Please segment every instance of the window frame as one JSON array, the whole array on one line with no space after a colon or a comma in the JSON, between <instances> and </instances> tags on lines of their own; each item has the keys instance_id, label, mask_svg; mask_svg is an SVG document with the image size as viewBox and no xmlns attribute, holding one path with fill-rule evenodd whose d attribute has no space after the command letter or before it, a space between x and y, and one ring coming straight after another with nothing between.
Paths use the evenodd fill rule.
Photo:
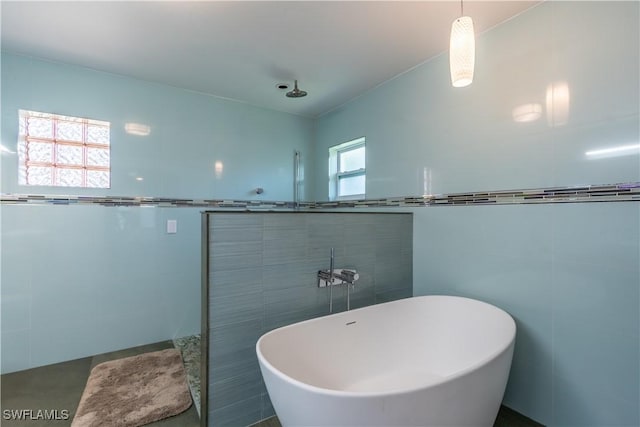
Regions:
<instances>
[{"instance_id":1,"label":"window frame","mask_svg":"<svg viewBox=\"0 0 640 427\"><path fill-rule=\"evenodd\" d=\"M20 109L18 113L20 123L18 135L18 169L19 173L18 184L24 186L29 186L78 188L111 189L111 123L107 121ZM67 140L59 138L56 130L60 123L75 123L82 126L82 135L81 139ZM29 143L50 144L52 158L48 161L29 159ZM58 162L58 147L64 146L80 148L82 152L82 160L74 163ZM35 136L30 134L29 123L30 118L51 121L51 136ZM67 185L61 184L58 178L60 170L81 170L81 185ZM49 169L51 174L50 183L29 183L29 171L32 167ZM107 151L107 165L91 164L89 152L90 149ZM89 127L100 128L106 128L107 142L90 142ZM93 171L106 173L106 185L91 185L87 174Z\"/></svg>"},{"instance_id":2,"label":"window frame","mask_svg":"<svg viewBox=\"0 0 640 427\"><path fill-rule=\"evenodd\" d=\"M333 146L329 148L329 200L353 200L364 199L366 196L366 137L361 137ZM365 167L357 169L344 171L340 172L340 159L342 154L361 148L365 148ZM365 193L342 195L340 193L340 179L357 177L359 176L365 177Z\"/></svg>"}]
</instances>

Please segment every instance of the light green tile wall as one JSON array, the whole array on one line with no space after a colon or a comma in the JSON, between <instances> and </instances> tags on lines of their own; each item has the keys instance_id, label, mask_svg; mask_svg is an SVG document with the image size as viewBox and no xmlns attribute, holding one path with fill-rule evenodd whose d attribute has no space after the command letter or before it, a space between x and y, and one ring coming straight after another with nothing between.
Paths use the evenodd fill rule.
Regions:
<instances>
[{"instance_id":1,"label":"light green tile wall","mask_svg":"<svg viewBox=\"0 0 640 427\"><path fill-rule=\"evenodd\" d=\"M367 140L367 197L376 197L634 182L640 182L640 150L623 156L589 158L586 151L640 143L640 4L636 2L550 2L544 3L477 37L476 75L472 86L454 90L449 81L447 53L433 59L318 119L316 152L318 160L316 194L326 199L326 158L329 146L363 135ZM414 209L414 294L461 294L494 303L512 313L518 325L515 355L504 404L548 426L639 426L640 354L640 208L637 202L594 204L436 207ZM561 125L547 121L546 91L550 84L566 83L570 93L568 121ZM543 113L537 121L517 124L512 117L513 108L528 103L540 103Z\"/></svg>"},{"instance_id":2,"label":"light green tile wall","mask_svg":"<svg viewBox=\"0 0 640 427\"><path fill-rule=\"evenodd\" d=\"M9 372L192 334L200 331L200 208L126 208L95 206L1 206L1 236L2 372ZM18 108L111 121L111 145L112 187L107 190L18 186L16 154L1 153L1 193L118 196L140 196L178 198L268 200L292 200L293 185L293 150L302 151L306 171L311 170L312 120L156 84L67 65L48 62L2 52L1 145L16 152ZM146 137L125 134L124 123L131 121L149 125L152 133ZM178 220L178 234L166 235L166 220ZM216 161L224 162L223 174L216 175L214 165ZM265 188L262 195L251 193L257 187Z\"/></svg>"}]
</instances>

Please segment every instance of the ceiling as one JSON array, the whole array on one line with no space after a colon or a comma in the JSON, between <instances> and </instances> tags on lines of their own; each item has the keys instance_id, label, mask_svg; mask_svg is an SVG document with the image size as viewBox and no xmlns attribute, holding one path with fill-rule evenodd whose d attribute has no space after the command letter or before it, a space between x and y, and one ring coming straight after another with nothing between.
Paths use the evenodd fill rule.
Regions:
<instances>
[{"instance_id":1,"label":"ceiling","mask_svg":"<svg viewBox=\"0 0 640 427\"><path fill-rule=\"evenodd\" d=\"M108 1L3 1L1 5L1 41L3 50L76 65L174 86L308 117L316 117L337 107L393 77L447 50L451 22L460 15L460 3L455 1ZM464 12L473 18L476 35L535 5L540 1L468 1L464 2ZM300 88L310 94L303 98L285 98L284 91L276 88L277 83L285 82L293 86L293 79L298 79ZM449 75L442 75L443 82L448 82Z\"/></svg>"}]
</instances>

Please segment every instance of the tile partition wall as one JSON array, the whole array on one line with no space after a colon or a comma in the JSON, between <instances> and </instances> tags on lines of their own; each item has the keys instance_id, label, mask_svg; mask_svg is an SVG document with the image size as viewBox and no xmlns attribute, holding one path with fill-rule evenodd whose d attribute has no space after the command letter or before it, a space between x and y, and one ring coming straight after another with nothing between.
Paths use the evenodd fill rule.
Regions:
<instances>
[{"instance_id":1,"label":"tile partition wall","mask_svg":"<svg viewBox=\"0 0 640 427\"><path fill-rule=\"evenodd\" d=\"M218 426L233 425L249 425L274 415L260 372L254 345L263 333L278 327L327 314L329 309L328 288L317 288L316 272L329 267L330 247L335 248L335 268L355 268L360 276L351 297L351 307L355 308L412 296L413 246L413 215L409 213L255 212L223 212L203 212L203 343L208 343L208 373L202 377L209 382L202 387L202 425ZM346 307L346 290L341 286L333 289L334 312L344 311Z\"/></svg>"}]
</instances>

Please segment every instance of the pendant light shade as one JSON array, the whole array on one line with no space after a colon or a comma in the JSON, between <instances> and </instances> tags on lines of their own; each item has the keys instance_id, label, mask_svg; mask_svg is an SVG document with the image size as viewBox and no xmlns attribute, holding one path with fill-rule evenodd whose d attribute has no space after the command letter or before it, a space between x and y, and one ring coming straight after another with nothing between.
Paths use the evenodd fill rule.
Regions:
<instances>
[{"instance_id":1,"label":"pendant light shade","mask_svg":"<svg viewBox=\"0 0 640 427\"><path fill-rule=\"evenodd\" d=\"M467 16L462 16L453 22L451 31L450 46L450 69L452 85L455 87L464 87L471 84L473 79L475 58L475 39L472 19Z\"/></svg>"}]
</instances>

